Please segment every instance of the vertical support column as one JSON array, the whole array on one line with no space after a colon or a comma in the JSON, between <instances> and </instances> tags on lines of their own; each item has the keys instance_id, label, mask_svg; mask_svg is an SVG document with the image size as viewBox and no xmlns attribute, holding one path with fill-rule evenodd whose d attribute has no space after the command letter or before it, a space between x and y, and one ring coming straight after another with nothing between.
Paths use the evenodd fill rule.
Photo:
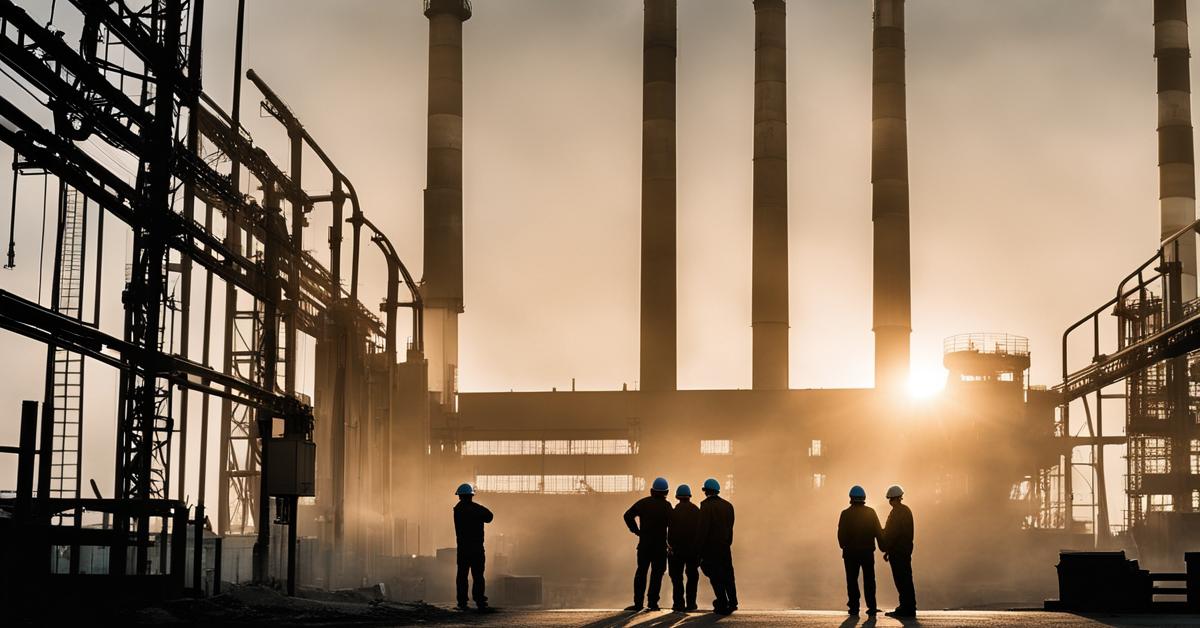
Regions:
<instances>
[{"instance_id":1,"label":"vertical support column","mask_svg":"<svg viewBox=\"0 0 1200 628\"><path fill-rule=\"evenodd\" d=\"M873 284L873 329L875 336L875 384L878 389L897 390L905 386L909 373L911 318L909 211L905 67L904 0L876 0L874 14L872 147Z\"/></svg>"},{"instance_id":2,"label":"vertical support column","mask_svg":"<svg viewBox=\"0 0 1200 628\"><path fill-rule=\"evenodd\" d=\"M786 390L789 386L789 346L788 228L786 53L786 6L784 0L754 0L755 20L755 106L754 110L752 284L752 382L754 390Z\"/></svg>"},{"instance_id":3,"label":"vertical support column","mask_svg":"<svg viewBox=\"0 0 1200 628\"><path fill-rule=\"evenodd\" d=\"M1196 219L1194 147L1191 116L1190 55L1186 0L1154 0L1155 53L1157 67L1161 237L1165 239L1186 227ZM1182 299L1186 302L1196 298L1197 280L1196 238L1189 236L1180 239L1177 258L1182 264Z\"/></svg>"},{"instance_id":4,"label":"vertical support column","mask_svg":"<svg viewBox=\"0 0 1200 628\"><path fill-rule=\"evenodd\" d=\"M640 354L640 389L648 391L674 391L677 385L677 365L676 190L676 96L677 0L645 0L644 5L641 263Z\"/></svg>"},{"instance_id":5,"label":"vertical support column","mask_svg":"<svg viewBox=\"0 0 1200 628\"><path fill-rule=\"evenodd\" d=\"M426 346L433 374L430 379L431 389L441 393L441 402L452 407L456 391L458 348L458 317L463 311L463 250L462 147L463 143L462 24L472 16L468 0L425 0L425 15L429 21L429 78L427 176L424 206L424 275L422 289L428 320Z\"/></svg>"},{"instance_id":6,"label":"vertical support column","mask_svg":"<svg viewBox=\"0 0 1200 628\"><path fill-rule=\"evenodd\" d=\"M262 387L273 391L277 385L278 331L279 327L278 304L282 293L279 280L279 248L289 238L279 204L279 194L272 183L264 185L264 207L268 215L268 225L264 240L264 274L269 283L263 303L261 361ZM256 539L253 549L253 582L261 584L269 581L269 564L271 513L271 497L269 493L269 478L268 441L272 439L273 414L260 408L255 416L259 443L259 488L257 496Z\"/></svg>"}]
</instances>

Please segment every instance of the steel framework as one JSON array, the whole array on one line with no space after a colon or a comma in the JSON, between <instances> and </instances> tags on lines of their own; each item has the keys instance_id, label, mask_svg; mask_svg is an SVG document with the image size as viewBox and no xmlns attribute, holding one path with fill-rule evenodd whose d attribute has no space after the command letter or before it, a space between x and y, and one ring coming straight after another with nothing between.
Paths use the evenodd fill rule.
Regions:
<instances>
[{"instance_id":1,"label":"steel framework","mask_svg":"<svg viewBox=\"0 0 1200 628\"><path fill-rule=\"evenodd\" d=\"M264 95L263 106L287 131L292 144L288 172L277 166L239 123L243 2L239 4L235 98L229 115L202 91L200 58L205 0L69 0L83 21L77 48L50 23L43 25L11 0L0 0L0 64L6 75L32 98L32 105L0 96L0 140L13 148L17 172L42 172L57 179L60 187L54 272L50 308L0 289L0 327L47 344L46 390L40 430L45 454L39 459L38 498L57 499L54 515L82 512L61 505L80 502L82 432L86 417L82 378L84 357L117 368L120 374L114 498L145 504L164 503L174 487L182 500L188 466L189 394L201 394L200 487L195 519L198 533L203 521L210 398L221 398L218 528L223 534L255 533L255 579L266 579L270 509L265 440L273 438L273 419L284 418L285 433L311 439L313 409L296 394L296 348L300 334L353 349L344 355L352 361L383 353L395 365L398 307L412 308L417 357L421 342L422 303L417 287L387 238L365 216L353 186L285 104L253 70L247 74ZM102 255L95 250L95 280L89 288L87 241L101 242L106 213L131 228L133 248L121 296L124 312L120 339L100 330ZM125 539L134 545L136 573L147 573L153 509L112 508L117 536L109 564L112 574L127 573ZM389 281L382 322L358 299L360 236L364 225L388 263ZM303 246L306 217L319 202L332 206L328 268ZM302 155L310 149L332 176L329 194L310 195L302 188ZM214 370L211 342L215 280L225 283L223 368ZM204 274L200 360L189 357L193 327L193 275L197 266ZM335 390L331 413L335 433L345 424L350 399ZM351 224L350 281L345 287L342 268L343 223ZM295 497L278 508L295 538ZM240 190L243 171L257 183L258 197ZM96 212L97 233L89 233L87 213ZM397 296L402 281L413 297L405 303ZM89 296L95 309L86 321L84 303ZM345 465L341 451L333 452L335 465ZM175 515L161 518L164 534ZM13 222L18 215L14 177ZM213 228L224 218L223 234Z\"/></svg>"}]
</instances>

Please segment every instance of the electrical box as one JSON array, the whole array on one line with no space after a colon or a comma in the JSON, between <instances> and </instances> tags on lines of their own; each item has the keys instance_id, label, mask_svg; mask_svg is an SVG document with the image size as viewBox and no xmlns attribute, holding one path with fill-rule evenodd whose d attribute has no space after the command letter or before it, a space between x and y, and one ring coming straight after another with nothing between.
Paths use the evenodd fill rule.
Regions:
<instances>
[{"instance_id":1,"label":"electrical box","mask_svg":"<svg viewBox=\"0 0 1200 628\"><path fill-rule=\"evenodd\" d=\"M266 440L268 473L267 485L269 496L315 496L315 472L316 450L315 443L299 439L283 438Z\"/></svg>"}]
</instances>

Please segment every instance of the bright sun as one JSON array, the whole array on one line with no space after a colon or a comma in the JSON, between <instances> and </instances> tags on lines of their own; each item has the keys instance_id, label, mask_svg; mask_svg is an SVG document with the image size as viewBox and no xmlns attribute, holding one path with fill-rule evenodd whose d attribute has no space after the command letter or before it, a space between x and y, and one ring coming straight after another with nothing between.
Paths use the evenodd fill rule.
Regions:
<instances>
[{"instance_id":1,"label":"bright sun","mask_svg":"<svg viewBox=\"0 0 1200 628\"><path fill-rule=\"evenodd\" d=\"M935 396L943 390L946 383L947 371L941 367L931 368L923 368L915 367L911 370L907 387L910 396L916 399L928 399Z\"/></svg>"}]
</instances>

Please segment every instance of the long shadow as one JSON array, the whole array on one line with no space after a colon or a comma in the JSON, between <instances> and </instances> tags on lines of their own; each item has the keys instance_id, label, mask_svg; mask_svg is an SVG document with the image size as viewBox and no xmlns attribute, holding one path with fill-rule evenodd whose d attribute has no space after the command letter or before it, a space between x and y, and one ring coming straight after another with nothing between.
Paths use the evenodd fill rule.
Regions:
<instances>
[{"instance_id":1,"label":"long shadow","mask_svg":"<svg viewBox=\"0 0 1200 628\"><path fill-rule=\"evenodd\" d=\"M629 625L632 620L638 617L641 613L638 611L619 611L605 618L600 619L581 626L581 628L618 628Z\"/></svg>"}]
</instances>

